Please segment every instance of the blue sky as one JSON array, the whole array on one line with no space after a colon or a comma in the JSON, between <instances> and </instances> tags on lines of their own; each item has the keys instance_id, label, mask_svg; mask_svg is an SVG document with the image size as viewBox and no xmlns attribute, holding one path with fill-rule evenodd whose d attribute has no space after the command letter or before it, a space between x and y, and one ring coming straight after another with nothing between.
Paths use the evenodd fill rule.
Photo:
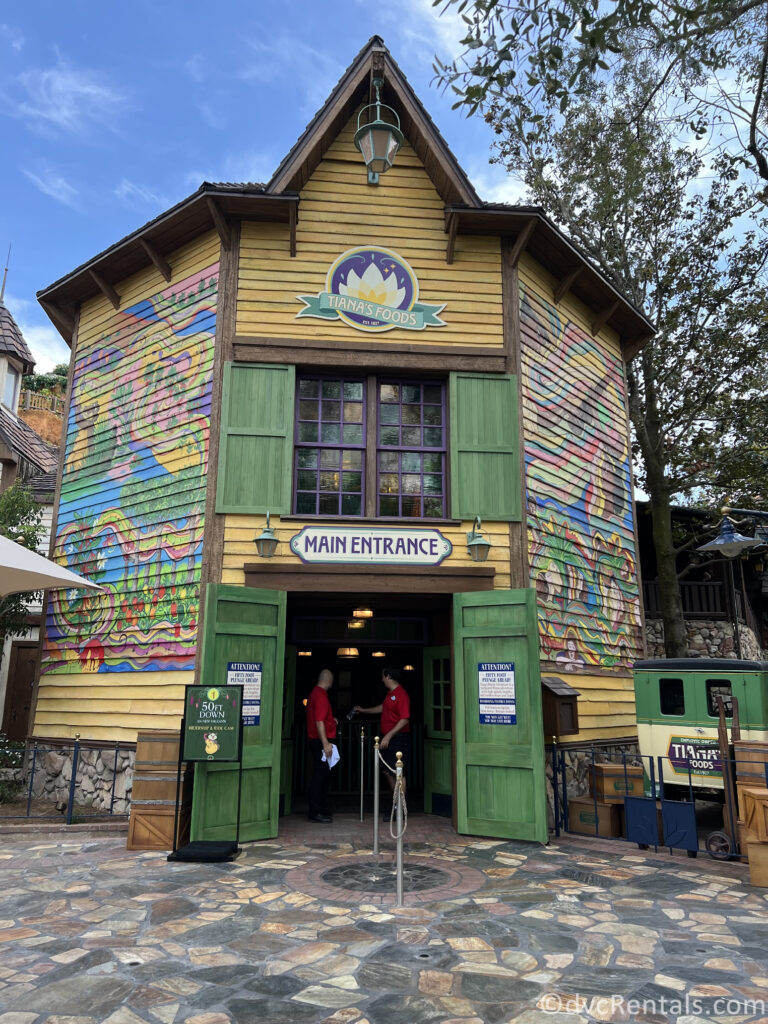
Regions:
<instances>
[{"instance_id":1,"label":"blue sky","mask_svg":"<svg viewBox=\"0 0 768 1024\"><path fill-rule=\"evenodd\" d=\"M459 52L462 23L454 16L440 16L428 0L389 0L381 4L352 0L294 0L211 3L135 0L123 6L101 2L36 0L0 7L0 178L4 200L0 207L0 257L4 266L9 243L12 248L5 302L22 329L42 372L68 358L68 349L36 303L35 293L195 190L202 181L266 181L370 35L380 34L483 198L510 201L519 196L519 186L489 161L492 133L480 118L468 119L451 109L452 99L431 83L433 54L449 57Z\"/></svg>"}]
</instances>

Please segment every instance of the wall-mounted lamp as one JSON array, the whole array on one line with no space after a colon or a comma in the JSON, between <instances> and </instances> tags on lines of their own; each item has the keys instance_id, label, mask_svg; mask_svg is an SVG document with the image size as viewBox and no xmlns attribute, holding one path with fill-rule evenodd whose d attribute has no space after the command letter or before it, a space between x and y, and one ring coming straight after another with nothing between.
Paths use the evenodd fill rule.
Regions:
<instances>
[{"instance_id":1,"label":"wall-mounted lamp","mask_svg":"<svg viewBox=\"0 0 768 1024\"><path fill-rule=\"evenodd\" d=\"M488 553L492 545L483 535L481 531L481 521L479 515L475 519L473 530L467 533L467 547L468 553L473 561L478 562L483 562L487 560Z\"/></svg>"},{"instance_id":2,"label":"wall-mounted lamp","mask_svg":"<svg viewBox=\"0 0 768 1024\"><path fill-rule=\"evenodd\" d=\"M399 117L394 109L381 102L381 89L384 79L374 78L373 83L376 95L375 102L364 107L358 116L358 127L354 137L354 143L362 154L368 170L368 183L372 185L378 184L379 175L384 173L392 167L396 155L404 140L400 127Z\"/></svg>"},{"instance_id":3,"label":"wall-mounted lamp","mask_svg":"<svg viewBox=\"0 0 768 1024\"><path fill-rule=\"evenodd\" d=\"M357 648L353 647L341 647L337 649L337 657L347 659L357 658L359 653Z\"/></svg>"},{"instance_id":4,"label":"wall-mounted lamp","mask_svg":"<svg viewBox=\"0 0 768 1024\"><path fill-rule=\"evenodd\" d=\"M255 539L258 555L265 558L271 558L275 553L279 541L274 532L270 527L270 513L268 512L266 518L266 525L264 529Z\"/></svg>"},{"instance_id":5,"label":"wall-mounted lamp","mask_svg":"<svg viewBox=\"0 0 768 1024\"><path fill-rule=\"evenodd\" d=\"M365 606L362 606L354 609L352 614L354 619L367 619L373 617L373 610Z\"/></svg>"}]
</instances>

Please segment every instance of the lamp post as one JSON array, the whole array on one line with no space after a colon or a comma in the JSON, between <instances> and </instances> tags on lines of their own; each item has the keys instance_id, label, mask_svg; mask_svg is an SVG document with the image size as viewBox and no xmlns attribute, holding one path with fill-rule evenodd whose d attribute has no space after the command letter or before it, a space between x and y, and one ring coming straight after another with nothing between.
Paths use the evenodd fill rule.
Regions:
<instances>
[{"instance_id":1,"label":"lamp post","mask_svg":"<svg viewBox=\"0 0 768 1024\"><path fill-rule=\"evenodd\" d=\"M714 539L706 544L699 546L696 550L719 554L727 559L728 565L729 600L735 651L738 659L742 658L741 644L738 626L738 612L736 607L735 586L733 567L733 559L743 551L759 545L761 540L747 537L737 532L733 521L725 514L720 524L719 534ZM744 593L741 597L746 600Z\"/></svg>"}]
</instances>

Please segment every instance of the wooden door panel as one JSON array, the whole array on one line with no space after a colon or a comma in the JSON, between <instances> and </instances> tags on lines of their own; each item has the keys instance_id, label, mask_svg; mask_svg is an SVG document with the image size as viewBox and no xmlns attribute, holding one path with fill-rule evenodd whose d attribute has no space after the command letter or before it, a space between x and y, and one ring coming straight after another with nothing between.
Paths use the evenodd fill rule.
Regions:
<instances>
[{"instance_id":1,"label":"wooden door panel","mask_svg":"<svg viewBox=\"0 0 768 1024\"><path fill-rule=\"evenodd\" d=\"M208 585L202 652L201 683L225 683L228 662L262 662L262 686L259 724L243 728L242 795L240 813L240 837L244 840L274 838L277 834L282 745L283 685L285 634L286 593L220 585ZM234 839L237 813L237 796L240 773L239 765L223 763L212 765L200 763L195 768L192 817L192 839Z\"/></svg>"},{"instance_id":2,"label":"wooden door panel","mask_svg":"<svg viewBox=\"0 0 768 1024\"><path fill-rule=\"evenodd\" d=\"M454 594L455 716L457 828L460 833L547 841L543 734L538 653L538 637L533 590ZM490 724L480 720L479 665L483 663L514 664L516 720L509 724Z\"/></svg>"}]
</instances>

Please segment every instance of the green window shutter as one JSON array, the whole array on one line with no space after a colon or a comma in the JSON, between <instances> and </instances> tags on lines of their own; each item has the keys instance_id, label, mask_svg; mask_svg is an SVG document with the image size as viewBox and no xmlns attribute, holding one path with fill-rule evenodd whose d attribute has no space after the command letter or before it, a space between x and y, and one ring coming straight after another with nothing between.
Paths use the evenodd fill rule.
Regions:
<instances>
[{"instance_id":1,"label":"green window shutter","mask_svg":"<svg viewBox=\"0 0 768 1024\"><path fill-rule=\"evenodd\" d=\"M470 519L478 515L483 519L507 521L521 521L521 493L518 403L518 380L516 376L455 372L450 374L450 451L452 514L455 518Z\"/></svg>"},{"instance_id":2,"label":"green window shutter","mask_svg":"<svg viewBox=\"0 0 768 1024\"><path fill-rule=\"evenodd\" d=\"M295 367L282 365L226 363L224 369L216 510L220 513L289 513L291 509Z\"/></svg>"}]
</instances>

